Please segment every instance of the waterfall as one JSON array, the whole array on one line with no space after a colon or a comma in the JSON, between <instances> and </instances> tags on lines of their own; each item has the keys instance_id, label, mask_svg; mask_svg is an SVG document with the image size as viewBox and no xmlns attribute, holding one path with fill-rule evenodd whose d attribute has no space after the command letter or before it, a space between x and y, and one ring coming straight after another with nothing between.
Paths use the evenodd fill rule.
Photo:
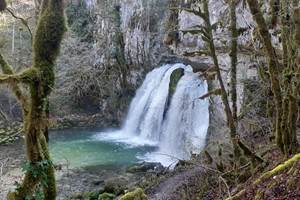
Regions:
<instances>
[{"instance_id":1,"label":"waterfall","mask_svg":"<svg viewBox=\"0 0 300 200\"><path fill-rule=\"evenodd\" d=\"M148 73L142 85L137 91L135 96L130 105L128 114L121 130L112 133L100 134L96 138L128 143L132 145L154 145L158 147L157 151L143 156L143 159L162 162L164 164L169 164L174 158L187 159L190 157L192 152L199 152L203 147L205 142L209 121L208 101L199 99L203 94L207 93L207 85L206 81L200 79L198 75L193 72L191 66L187 66L182 64L167 64ZM176 88L169 105L168 104L170 79L172 72L179 68L184 69L184 74L179 81Z\"/></svg>"},{"instance_id":2,"label":"waterfall","mask_svg":"<svg viewBox=\"0 0 300 200\"><path fill-rule=\"evenodd\" d=\"M204 146L209 121L208 106L208 102L198 98L207 92L207 84L203 81L201 81L197 75L191 72L185 72L185 74L178 83L177 87L172 99L171 104L164 122L164 127L162 133L162 139L159 146L161 152L170 155L176 155L177 158L185 159L189 157L191 152L196 152Z\"/></svg>"}]
</instances>

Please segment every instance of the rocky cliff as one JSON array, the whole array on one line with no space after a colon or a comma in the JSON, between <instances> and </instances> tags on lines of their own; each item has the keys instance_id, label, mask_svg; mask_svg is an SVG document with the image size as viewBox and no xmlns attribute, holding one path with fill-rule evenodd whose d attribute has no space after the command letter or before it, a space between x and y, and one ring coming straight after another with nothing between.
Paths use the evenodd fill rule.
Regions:
<instances>
[{"instance_id":1,"label":"rocky cliff","mask_svg":"<svg viewBox=\"0 0 300 200\"><path fill-rule=\"evenodd\" d=\"M162 55L175 60L183 60L208 66L212 66L212 61L209 56L192 54L197 51L205 50L206 46L200 35L184 34L184 30L189 30L198 25L203 23L200 18L188 12L174 9L181 7L191 7L193 1L167 0L163 1L155 0L149 1L135 0L126 0L121 2L122 27L126 50L134 59L135 63L145 63L151 66L155 66L160 61L164 62ZM237 15L237 24L241 34L238 39L239 47L237 73L238 110L243 106L245 83L248 80L256 82L258 78L257 71L258 66L263 65L264 61L261 56L253 53L253 50L258 50L261 48L257 42L257 33L254 27L252 17L245 4L241 1L238 6ZM228 88L230 85L230 60L229 51L230 47L229 14L229 10L228 6L224 1L213 0L209 2L209 7L211 14L211 21L216 27L214 35L218 55L222 69L222 75ZM210 129L208 139L208 150L215 153L220 146L225 146L229 147L229 136L226 124L225 115L220 97L210 97L211 109ZM218 88L218 81L214 78L209 81L211 89ZM147 56L140 60L138 51L142 48ZM278 42L274 37L274 43Z\"/></svg>"},{"instance_id":2,"label":"rocky cliff","mask_svg":"<svg viewBox=\"0 0 300 200\"><path fill-rule=\"evenodd\" d=\"M210 58L206 56L191 56L193 51L205 49L205 45L200 35L183 34L184 31L202 23L201 19L194 15L184 11L175 11L174 8L181 7L188 7L192 5L192 1L186 0L116 0L112 1L106 0L93 1L87 0L85 1L68 1L66 12L69 19L69 31L64 41L60 58L57 65L56 89L51 97L51 108L53 116L58 117L60 121L72 121L75 116L87 116L92 115L96 116L94 122L86 122L87 127L89 124L103 126L119 125L127 112L127 108L136 88L140 85L146 73L159 64L181 61L202 69L209 67L212 63ZM250 79L257 79L256 67L262 64L257 55L253 54L251 48L261 48L254 45L256 38L250 13L240 2L237 14L239 28L243 32L239 38L238 87L239 107L241 107L244 96L244 81ZM213 0L210 3L211 19L218 27L214 32L224 79L229 87L230 63L228 47L230 34L228 30L228 7L223 1ZM211 123L210 136L219 138L220 142L224 141L226 129L223 108L219 97L211 97ZM211 88L217 87L218 83L214 78L210 83ZM33 5L25 3L33 17ZM19 55L23 60L30 57L30 53ZM84 126L84 117L79 117L80 124ZM30 25L34 28L34 19ZM13 27L13 22L9 25ZM22 23L17 25L22 27Z\"/></svg>"}]
</instances>

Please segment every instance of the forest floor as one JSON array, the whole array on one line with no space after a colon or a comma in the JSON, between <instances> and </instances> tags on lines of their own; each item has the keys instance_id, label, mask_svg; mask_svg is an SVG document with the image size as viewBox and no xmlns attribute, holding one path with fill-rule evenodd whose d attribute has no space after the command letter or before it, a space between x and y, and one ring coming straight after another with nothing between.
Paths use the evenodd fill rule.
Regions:
<instances>
[{"instance_id":1,"label":"forest floor","mask_svg":"<svg viewBox=\"0 0 300 200\"><path fill-rule=\"evenodd\" d=\"M298 153L298 159L293 162L290 161L297 156L288 159L283 156L278 149L272 149L264 158L269 161L269 165L261 172L254 173L245 183L240 184L234 188L235 191L239 191L237 194L233 195L233 200L245 200L249 199L262 200L300 200L300 163L299 155Z\"/></svg>"}]
</instances>

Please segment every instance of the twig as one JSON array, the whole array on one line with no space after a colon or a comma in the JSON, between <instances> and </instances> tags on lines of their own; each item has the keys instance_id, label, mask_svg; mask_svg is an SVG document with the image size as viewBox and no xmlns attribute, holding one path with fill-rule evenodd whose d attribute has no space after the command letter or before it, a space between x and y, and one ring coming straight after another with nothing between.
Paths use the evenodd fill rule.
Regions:
<instances>
[{"instance_id":1,"label":"twig","mask_svg":"<svg viewBox=\"0 0 300 200\"><path fill-rule=\"evenodd\" d=\"M28 24L27 20L25 20L25 19L14 14L14 13L10 8L6 8L7 12L9 12L12 16L13 17L16 19L21 21L22 23L27 29L30 35L31 40L31 44L33 40L33 35L31 30Z\"/></svg>"},{"instance_id":2,"label":"twig","mask_svg":"<svg viewBox=\"0 0 300 200\"><path fill-rule=\"evenodd\" d=\"M224 184L227 189L227 192L230 199L232 197L230 191L230 189L225 179L220 175L219 178Z\"/></svg>"},{"instance_id":3,"label":"twig","mask_svg":"<svg viewBox=\"0 0 300 200\"><path fill-rule=\"evenodd\" d=\"M8 118L4 112L0 109L0 116L6 121L8 121Z\"/></svg>"},{"instance_id":4,"label":"twig","mask_svg":"<svg viewBox=\"0 0 300 200\"><path fill-rule=\"evenodd\" d=\"M20 129L20 130L13 134L1 140L0 139L0 144L4 143L10 139L13 138L21 133L23 129Z\"/></svg>"}]
</instances>

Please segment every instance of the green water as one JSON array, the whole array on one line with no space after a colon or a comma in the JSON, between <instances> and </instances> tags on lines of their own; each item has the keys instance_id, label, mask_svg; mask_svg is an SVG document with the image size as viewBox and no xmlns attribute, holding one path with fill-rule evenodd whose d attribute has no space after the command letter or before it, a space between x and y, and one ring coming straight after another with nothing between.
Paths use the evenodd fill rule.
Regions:
<instances>
[{"instance_id":1,"label":"green water","mask_svg":"<svg viewBox=\"0 0 300 200\"><path fill-rule=\"evenodd\" d=\"M124 166L139 162L140 161L137 157L143 156L146 153L154 150L153 147L148 147L144 146L138 147L131 147L125 144L113 142L96 140L92 137L96 134L99 134L99 131L89 130L65 130L63 131L52 131L50 135L50 149L51 155L55 163L66 164L73 168L80 167L101 165L104 166Z\"/></svg>"}]
</instances>

